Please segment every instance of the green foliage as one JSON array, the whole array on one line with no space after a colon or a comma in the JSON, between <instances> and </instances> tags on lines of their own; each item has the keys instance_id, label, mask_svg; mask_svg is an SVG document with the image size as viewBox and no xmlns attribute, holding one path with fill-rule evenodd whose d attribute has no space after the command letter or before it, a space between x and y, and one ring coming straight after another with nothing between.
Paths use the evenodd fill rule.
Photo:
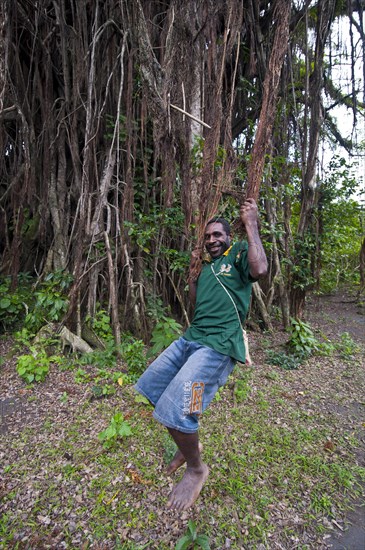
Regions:
<instances>
[{"instance_id":1,"label":"green foliage","mask_svg":"<svg viewBox=\"0 0 365 550\"><path fill-rule=\"evenodd\" d=\"M160 250L162 254L167 261L169 266L169 271L173 272L176 271L182 273L187 270L190 260L190 253L187 252L161 246Z\"/></svg>"},{"instance_id":2,"label":"green foliage","mask_svg":"<svg viewBox=\"0 0 365 550\"><path fill-rule=\"evenodd\" d=\"M128 118L124 114L120 114L118 124L119 125L118 129L119 133L118 132L119 141L122 145L126 140L128 135L126 122ZM106 138L112 139L114 135L115 123L115 117L109 114L106 114L106 126L108 131L106 132L105 137ZM131 120L130 123L134 126L136 126L136 121Z\"/></svg>"},{"instance_id":3,"label":"green foliage","mask_svg":"<svg viewBox=\"0 0 365 550\"><path fill-rule=\"evenodd\" d=\"M227 156L227 151L220 145L219 144L216 157L214 165L215 169L219 169L219 168L223 167L225 161Z\"/></svg>"},{"instance_id":4,"label":"green foliage","mask_svg":"<svg viewBox=\"0 0 365 550\"><path fill-rule=\"evenodd\" d=\"M26 328L23 327L21 330L14 333L15 341L15 349L20 349L25 346L30 347L32 341L35 335Z\"/></svg>"},{"instance_id":5,"label":"green foliage","mask_svg":"<svg viewBox=\"0 0 365 550\"><path fill-rule=\"evenodd\" d=\"M342 359L347 360L352 360L355 354L359 352L361 348L352 338L348 332L344 332L340 337L340 341L334 343L324 336L325 341L319 343L319 355L325 355L330 356L335 354L339 354Z\"/></svg>"},{"instance_id":6,"label":"green foliage","mask_svg":"<svg viewBox=\"0 0 365 550\"><path fill-rule=\"evenodd\" d=\"M25 318L25 327L36 333L46 322L60 321L67 310L68 304L67 291L72 281L72 275L61 270L56 272L48 274L39 286L39 290L34 291L34 297L35 301Z\"/></svg>"},{"instance_id":7,"label":"green foliage","mask_svg":"<svg viewBox=\"0 0 365 550\"><path fill-rule=\"evenodd\" d=\"M117 440L132 435L132 430L129 424L124 419L123 414L118 412L113 416L109 425L105 430L99 433L98 437L101 442L103 442L103 447L108 450L115 446Z\"/></svg>"},{"instance_id":8,"label":"green foliage","mask_svg":"<svg viewBox=\"0 0 365 550\"><path fill-rule=\"evenodd\" d=\"M189 520L188 524L188 528L186 534L180 538L175 546L175 550L196 550L200 548L204 550L210 550L209 539L205 534L200 535L198 534L196 524L193 520Z\"/></svg>"},{"instance_id":9,"label":"green foliage","mask_svg":"<svg viewBox=\"0 0 365 550\"><path fill-rule=\"evenodd\" d=\"M314 236L309 230L304 237L295 238L295 260L293 261L286 259L285 263L289 263L291 268L292 280L293 288L299 288L304 290L310 288L315 282L312 271L312 260L316 247Z\"/></svg>"},{"instance_id":10,"label":"green foliage","mask_svg":"<svg viewBox=\"0 0 365 550\"><path fill-rule=\"evenodd\" d=\"M158 321L153 330L151 339L152 347L148 353L148 357L154 356L166 348L176 339L181 335L182 329L182 325L173 319L173 318L163 315L160 321Z\"/></svg>"},{"instance_id":11,"label":"green foliage","mask_svg":"<svg viewBox=\"0 0 365 550\"><path fill-rule=\"evenodd\" d=\"M269 350L266 352L268 364L278 366L285 370L293 370L298 369L309 356L315 353L320 353L322 345L315 337L310 325L301 320L291 318L290 326L288 330L289 334L289 339L286 345L287 349L280 351Z\"/></svg>"},{"instance_id":12,"label":"green foliage","mask_svg":"<svg viewBox=\"0 0 365 550\"><path fill-rule=\"evenodd\" d=\"M348 361L354 360L354 355L360 351L360 346L353 340L348 332L343 332L345 333L341 334L340 341L330 345L331 348L336 352L340 354L341 359Z\"/></svg>"},{"instance_id":13,"label":"green foliage","mask_svg":"<svg viewBox=\"0 0 365 550\"><path fill-rule=\"evenodd\" d=\"M24 219L22 224L21 233L22 236L25 241L32 241L38 230L39 227L40 217L39 213L32 217L32 214L28 208L24 208L23 212L24 216Z\"/></svg>"},{"instance_id":14,"label":"green foliage","mask_svg":"<svg viewBox=\"0 0 365 550\"><path fill-rule=\"evenodd\" d=\"M102 340L106 342L110 342L114 340L110 317L108 313L103 309L98 309L95 314L93 318L87 316L85 321L90 324L91 327L94 331L97 336Z\"/></svg>"},{"instance_id":15,"label":"green foliage","mask_svg":"<svg viewBox=\"0 0 365 550\"><path fill-rule=\"evenodd\" d=\"M121 343L119 347L115 345L114 340L107 342L104 350L97 349L91 352L83 354L79 361L80 365L92 365L104 369L112 369L120 360L128 373L118 373L118 378L122 376L124 380L130 383L135 382L145 369L147 360L146 355L145 346L142 340L137 339L127 333L121 334Z\"/></svg>"},{"instance_id":16,"label":"green foliage","mask_svg":"<svg viewBox=\"0 0 365 550\"><path fill-rule=\"evenodd\" d=\"M152 251L155 255L163 253L160 247L156 251L156 238L162 228L168 229L170 235L173 235L182 229L184 221L184 217L181 209L179 205L168 208L162 208L156 204L148 215L137 210L135 214L136 222L131 222L125 221L124 224L132 241L144 252L149 255Z\"/></svg>"},{"instance_id":17,"label":"green foliage","mask_svg":"<svg viewBox=\"0 0 365 550\"><path fill-rule=\"evenodd\" d=\"M113 395L116 393L116 388L110 384L104 383L106 384L101 384L93 385L91 389L94 398L97 399L101 399L101 398Z\"/></svg>"},{"instance_id":18,"label":"green foliage","mask_svg":"<svg viewBox=\"0 0 365 550\"><path fill-rule=\"evenodd\" d=\"M337 351L339 351L341 358L349 360L353 359L354 355L360 351L360 347L351 337L348 332L344 332L340 337L340 341L335 346Z\"/></svg>"},{"instance_id":19,"label":"green foliage","mask_svg":"<svg viewBox=\"0 0 365 550\"><path fill-rule=\"evenodd\" d=\"M299 238L296 234L299 220L301 206L300 199L300 186L301 178L291 169L290 184L285 186L285 194L291 198L291 217L290 222L294 238L294 246L291 258L283 258L283 264L289 265L293 288L309 289L316 282L313 277L315 265L320 265L319 291L324 292L331 292L343 284L359 284L358 259L365 221L364 213L358 201L353 198L361 184L361 180L355 178L352 172L352 168L344 158L334 157L326 170L324 180L318 180L318 202L313 213L311 226L304 237Z\"/></svg>"},{"instance_id":20,"label":"green foliage","mask_svg":"<svg viewBox=\"0 0 365 550\"><path fill-rule=\"evenodd\" d=\"M164 315L166 314L166 308L163 304L163 302L161 298L157 296L152 295L147 297L147 305L146 312L148 317L155 323Z\"/></svg>"},{"instance_id":21,"label":"green foliage","mask_svg":"<svg viewBox=\"0 0 365 550\"><path fill-rule=\"evenodd\" d=\"M364 214L362 214L356 201L349 199L339 199L332 203L330 208L324 212L323 219L323 233L321 237L321 259L322 265L320 290L323 292L330 292L344 284L358 284L359 280L358 264L358 260L361 244L362 230L361 225L364 224Z\"/></svg>"},{"instance_id":22,"label":"green foliage","mask_svg":"<svg viewBox=\"0 0 365 550\"><path fill-rule=\"evenodd\" d=\"M151 250L152 242L154 241L158 231L158 226L155 225L149 216L145 216L141 214L138 214L139 222L135 223L125 221L124 224L128 229L128 235L131 237L132 241L136 243L145 253L150 254Z\"/></svg>"},{"instance_id":23,"label":"green foliage","mask_svg":"<svg viewBox=\"0 0 365 550\"><path fill-rule=\"evenodd\" d=\"M80 365L93 365L105 369L112 369L117 363L119 359L124 363L128 371L129 382L134 382L142 373L146 367L146 359L145 346L142 340L136 339L128 333L121 334L121 344L118 348L112 340L107 342L104 350L95 350L80 357ZM126 376L123 373L123 378Z\"/></svg>"},{"instance_id":24,"label":"green foliage","mask_svg":"<svg viewBox=\"0 0 365 550\"><path fill-rule=\"evenodd\" d=\"M89 353L83 354L79 361L81 365L93 365L103 367L111 367L115 366L117 359L117 349L115 345L114 341L108 341L104 350L97 349Z\"/></svg>"},{"instance_id":25,"label":"green foliage","mask_svg":"<svg viewBox=\"0 0 365 550\"><path fill-rule=\"evenodd\" d=\"M237 380L234 387L234 395L237 402L238 403L245 401L248 397L252 390L251 386L248 383L248 376L244 376L244 377Z\"/></svg>"},{"instance_id":26,"label":"green foliage","mask_svg":"<svg viewBox=\"0 0 365 550\"><path fill-rule=\"evenodd\" d=\"M144 343L141 339L136 339L132 336L128 334L122 335L122 340L120 349L122 362L126 364L128 371L128 375L135 377L139 377L146 368L146 352Z\"/></svg>"},{"instance_id":27,"label":"green foliage","mask_svg":"<svg viewBox=\"0 0 365 550\"><path fill-rule=\"evenodd\" d=\"M196 176L200 173L203 165L203 152L205 139L201 136L194 136L194 142L193 146L191 150L191 164L193 172Z\"/></svg>"},{"instance_id":28,"label":"green foliage","mask_svg":"<svg viewBox=\"0 0 365 550\"><path fill-rule=\"evenodd\" d=\"M19 295L17 293L13 294L8 293L7 296L2 296L0 299L0 319L5 329L10 327L14 321L14 319L18 317L23 308ZM0 287L0 293L3 294L5 286L3 283Z\"/></svg>"},{"instance_id":29,"label":"green foliage","mask_svg":"<svg viewBox=\"0 0 365 550\"><path fill-rule=\"evenodd\" d=\"M178 449L177 445L176 444L172 438L166 433L163 440L164 455L163 455L165 464L169 464L171 462L176 453Z\"/></svg>"},{"instance_id":30,"label":"green foliage","mask_svg":"<svg viewBox=\"0 0 365 550\"><path fill-rule=\"evenodd\" d=\"M38 382L43 382L48 374L51 361L52 362L58 362L60 358L57 356L52 356L48 357L46 353L43 349L38 349L33 346L30 349L31 353L29 354L20 355L17 360L17 372L22 379L27 383Z\"/></svg>"},{"instance_id":31,"label":"green foliage","mask_svg":"<svg viewBox=\"0 0 365 550\"><path fill-rule=\"evenodd\" d=\"M289 334L289 340L287 344L288 348L293 354L300 355L306 355L308 356L315 352L319 350L319 344L317 340L314 336L313 332L310 325L300 320L291 318L290 326L288 330Z\"/></svg>"},{"instance_id":32,"label":"green foliage","mask_svg":"<svg viewBox=\"0 0 365 550\"><path fill-rule=\"evenodd\" d=\"M19 276L19 287L13 292L10 291L11 285L11 281L10 277L4 277L0 278L0 323L5 331L8 331L15 328L24 319L26 312L26 304L29 300L30 294L28 277L26 275L22 276Z\"/></svg>"},{"instance_id":33,"label":"green foliage","mask_svg":"<svg viewBox=\"0 0 365 550\"><path fill-rule=\"evenodd\" d=\"M84 369L78 368L75 374L75 382L80 384L88 382L89 380L90 379L88 374Z\"/></svg>"},{"instance_id":34,"label":"green foliage","mask_svg":"<svg viewBox=\"0 0 365 550\"><path fill-rule=\"evenodd\" d=\"M353 197L361 185L361 181L353 175L352 167L345 159L335 156L329 164L325 178L321 183L318 210L318 215L322 224L322 230L320 235L321 265L320 291L329 292L337 288L342 284L358 284L359 280L358 263L358 258L362 240L365 220L365 215L360 205Z\"/></svg>"},{"instance_id":35,"label":"green foliage","mask_svg":"<svg viewBox=\"0 0 365 550\"><path fill-rule=\"evenodd\" d=\"M313 332L306 323L292 319L291 328L291 338L288 343L288 350L278 352L271 350L266 351L268 363L282 368L285 370L291 370L298 369L309 356L313 354L331 356L339 352L341 358L345 360L352 360L355 354L359 352L360 348L347 332L342 334L339 342L332 342L327 339L324 341L319 341L314 337Z\"/></svg>"},{"instance_id":36,"label":"green foliage","mask_svg":"<svg viewBox=\"0 0 365 550\"><path fill-rule=\"evenodd\" d=\"M272 365L278 366L285 370L294 370L299 368L305 360L307 358L307 354L295 353L288 353L284 351L276 352L272 350L268 350L266 353L268 363Z\"/></svg>"}]
</instances>

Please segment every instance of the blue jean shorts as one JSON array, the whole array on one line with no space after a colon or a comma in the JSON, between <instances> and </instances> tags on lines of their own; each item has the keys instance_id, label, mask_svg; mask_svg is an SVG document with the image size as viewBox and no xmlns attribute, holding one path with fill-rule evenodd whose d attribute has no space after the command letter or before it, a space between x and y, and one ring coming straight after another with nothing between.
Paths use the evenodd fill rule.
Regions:
<instances>
[{"instance_id":1,"label":"blue jean shorts","mask_svg":"<svg viewBox=\"0 0 365 550\"><path fill-rule=\"evenodd\" d=\"M199 417L208 406L219 388L224 385L235 364L232 358L195 342L191 342L181 337L173 343L155 360L151 364L136 383L135 389L149 400L155 407L153 415L155 419L168 428L172 428L185 433L193 433L197 431L199 426Z\"/></svg>"}]
</instances>

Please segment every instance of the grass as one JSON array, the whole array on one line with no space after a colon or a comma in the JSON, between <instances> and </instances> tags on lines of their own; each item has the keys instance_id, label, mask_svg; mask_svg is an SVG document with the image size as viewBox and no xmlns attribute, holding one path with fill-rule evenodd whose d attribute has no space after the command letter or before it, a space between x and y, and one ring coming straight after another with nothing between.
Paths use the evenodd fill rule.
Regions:
<instances>
[{"instance_id":1,"label":"grass","mask_svg":"<svg viewBox=\"0 0 365 550\"><path fill-rule=\"evenodd\" d=\"M255 548L261 543L267 548L316 548L333 521L339 522L355 497L360 497L365 479L365 470L357 464L358 441L351 426L340 423L341 416L328 413L324 396L323 379L325 372L316 374L318 380L313 378L317 364L313 360L311 377L303 371L288 371L264 364L257 368L248 369L238 366L228 384L219 395L203 419L201 433L205 459L212 469L196 508L181 515L165 510L166 498L178 475L171 480L164 475L165 464L171 459L176 449L164 431L151 417L151 407L136 401L133 386L125 384L112 396L101 400L83 399L68 393L67 402L47 411L36 427L26 425L14 435L5 436L1 442L5 458L1 473L3 491L0 542L0 548L34 548L65 543L69 549L84 548L171 549L186 531L189 519L195 521L199 532L209 537L212 548L224 548L228 539L231 549ZM103 448L97 436L108 424L116 410L120 410L131 426L133 435L126 439L119 439L116 447L108 451ZM346 402L347 391L342 382L350 365L335 366L329 360L325 369L336 370L337 376L329 375L333 405ZM350 364L353 384L362 376L361 365L355 362ZM82 393L93 382L82 381ZM29 402L40 402L32 393L28 395ZM305 374L311 382L307 387L302 380ZM64 406L68 413L60 414L59 406Z\"/></svg>"}]
</instances>

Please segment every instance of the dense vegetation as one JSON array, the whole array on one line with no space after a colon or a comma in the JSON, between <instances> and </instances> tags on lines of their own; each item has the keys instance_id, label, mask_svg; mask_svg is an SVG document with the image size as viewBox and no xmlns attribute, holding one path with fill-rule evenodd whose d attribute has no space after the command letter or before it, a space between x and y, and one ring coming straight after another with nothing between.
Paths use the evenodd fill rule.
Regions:
<instances>
[{"instance_id":1,"label":"dense vegetation","mask_svg":"<svg viewBox=\"0 0 365 550\"><path fill-rule=\"evenodd\" d=\"M180 2L173 0L104 2L64 0L58 2L21 0L1 3L0 66L0 191L1 281L0 322L3 330L23 327L34 334L48 321L90 341L89 331L105 314L112 322L114 342L119 345L121 332L131 331L136 337L148 339L158 320L173 325L172 317L185 325L191 314L185 286L190 253L211 213L218 212L235 221L239 202L247 195L259 197L263 237L270 262L270 273L260 287L256 285L252 310L262 326L270 327L272 311L280 311L284 325L303 316L306 292L310 289L327 292L344 282L364 287L364 216L360 200L354 199L363 182L353 177L342 157L346 150L361 156L364 148L354 132L352 141L343 135L332 112L340 104L352 111L355 127L364 117L363 39L363 1L345 2L336 0L255 2L251 0ZM320 144L328 151L340 147L330 163L320 170ZM334 69L350 65L348 81L340 78Z\"/></svg>"}]
</instances>

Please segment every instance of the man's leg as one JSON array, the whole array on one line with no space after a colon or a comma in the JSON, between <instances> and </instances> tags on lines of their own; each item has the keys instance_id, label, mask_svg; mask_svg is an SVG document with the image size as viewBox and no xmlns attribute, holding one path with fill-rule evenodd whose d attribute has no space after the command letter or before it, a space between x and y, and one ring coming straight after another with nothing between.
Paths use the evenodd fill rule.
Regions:
<instances>
[{"instance_id":1,"label":"man's leg","mask_svg":"<svg viewBox=\"0 0 365 550\"><path fill-rule=\"evenodd\" d=\"M186 460L180 449L178 449L175 454L171 461L168 465L166 469L166 473L167 475L171 475L185 463L186 463ZM202 453L203 447L200 441L198 445L200 453Z\"/></svg>"},{"instance_id":2,"label":"man's leg","mask_svg":"<svg viewBox=\"0 0 365 550\"><path fill-rule=\"evenodd\" d=\"M180 510L185 510L191 506L198 497L209 473L207 465L202 462L199 445L198 430L199 418L211 401L219 387L224 384L234 365L233 360L227 356L194 342L184 341L186 359L180 370L178 371L156 403L153 417L168 429L179 449L168 469L169 474L174 471L186 461L187 467L182 479L174 488L168 500L168 507Z\"/></svg>"},{"instance_id":3,"label":"man's leg","mask_svg":"<svg viewBox=\"0 0 365 550\"><path fill-rule=\"evenodd\" d=\"M174 440L181 454L186 461L187 467L182 479L174 488L168 500L167 506L181 511L189 508L196 501L207 478L209 473L209 468L202 460L200 450L198 432L192 433L184 433L175 429L167 428L170 434Z\"/></svg>"},{"instance_id":4,"label":"man's leg","mask_svg":"<svg viewBox=\"0 0 365 550\"><path fill-rule=\"evenodd\" d=\"M134 387L140 393L150 401L152 405L156 404L167 387L179 371L181 367L185 362L185 342L183 337L175 341L154 360L139 378Z\"/></svg>"}]
</instances>

